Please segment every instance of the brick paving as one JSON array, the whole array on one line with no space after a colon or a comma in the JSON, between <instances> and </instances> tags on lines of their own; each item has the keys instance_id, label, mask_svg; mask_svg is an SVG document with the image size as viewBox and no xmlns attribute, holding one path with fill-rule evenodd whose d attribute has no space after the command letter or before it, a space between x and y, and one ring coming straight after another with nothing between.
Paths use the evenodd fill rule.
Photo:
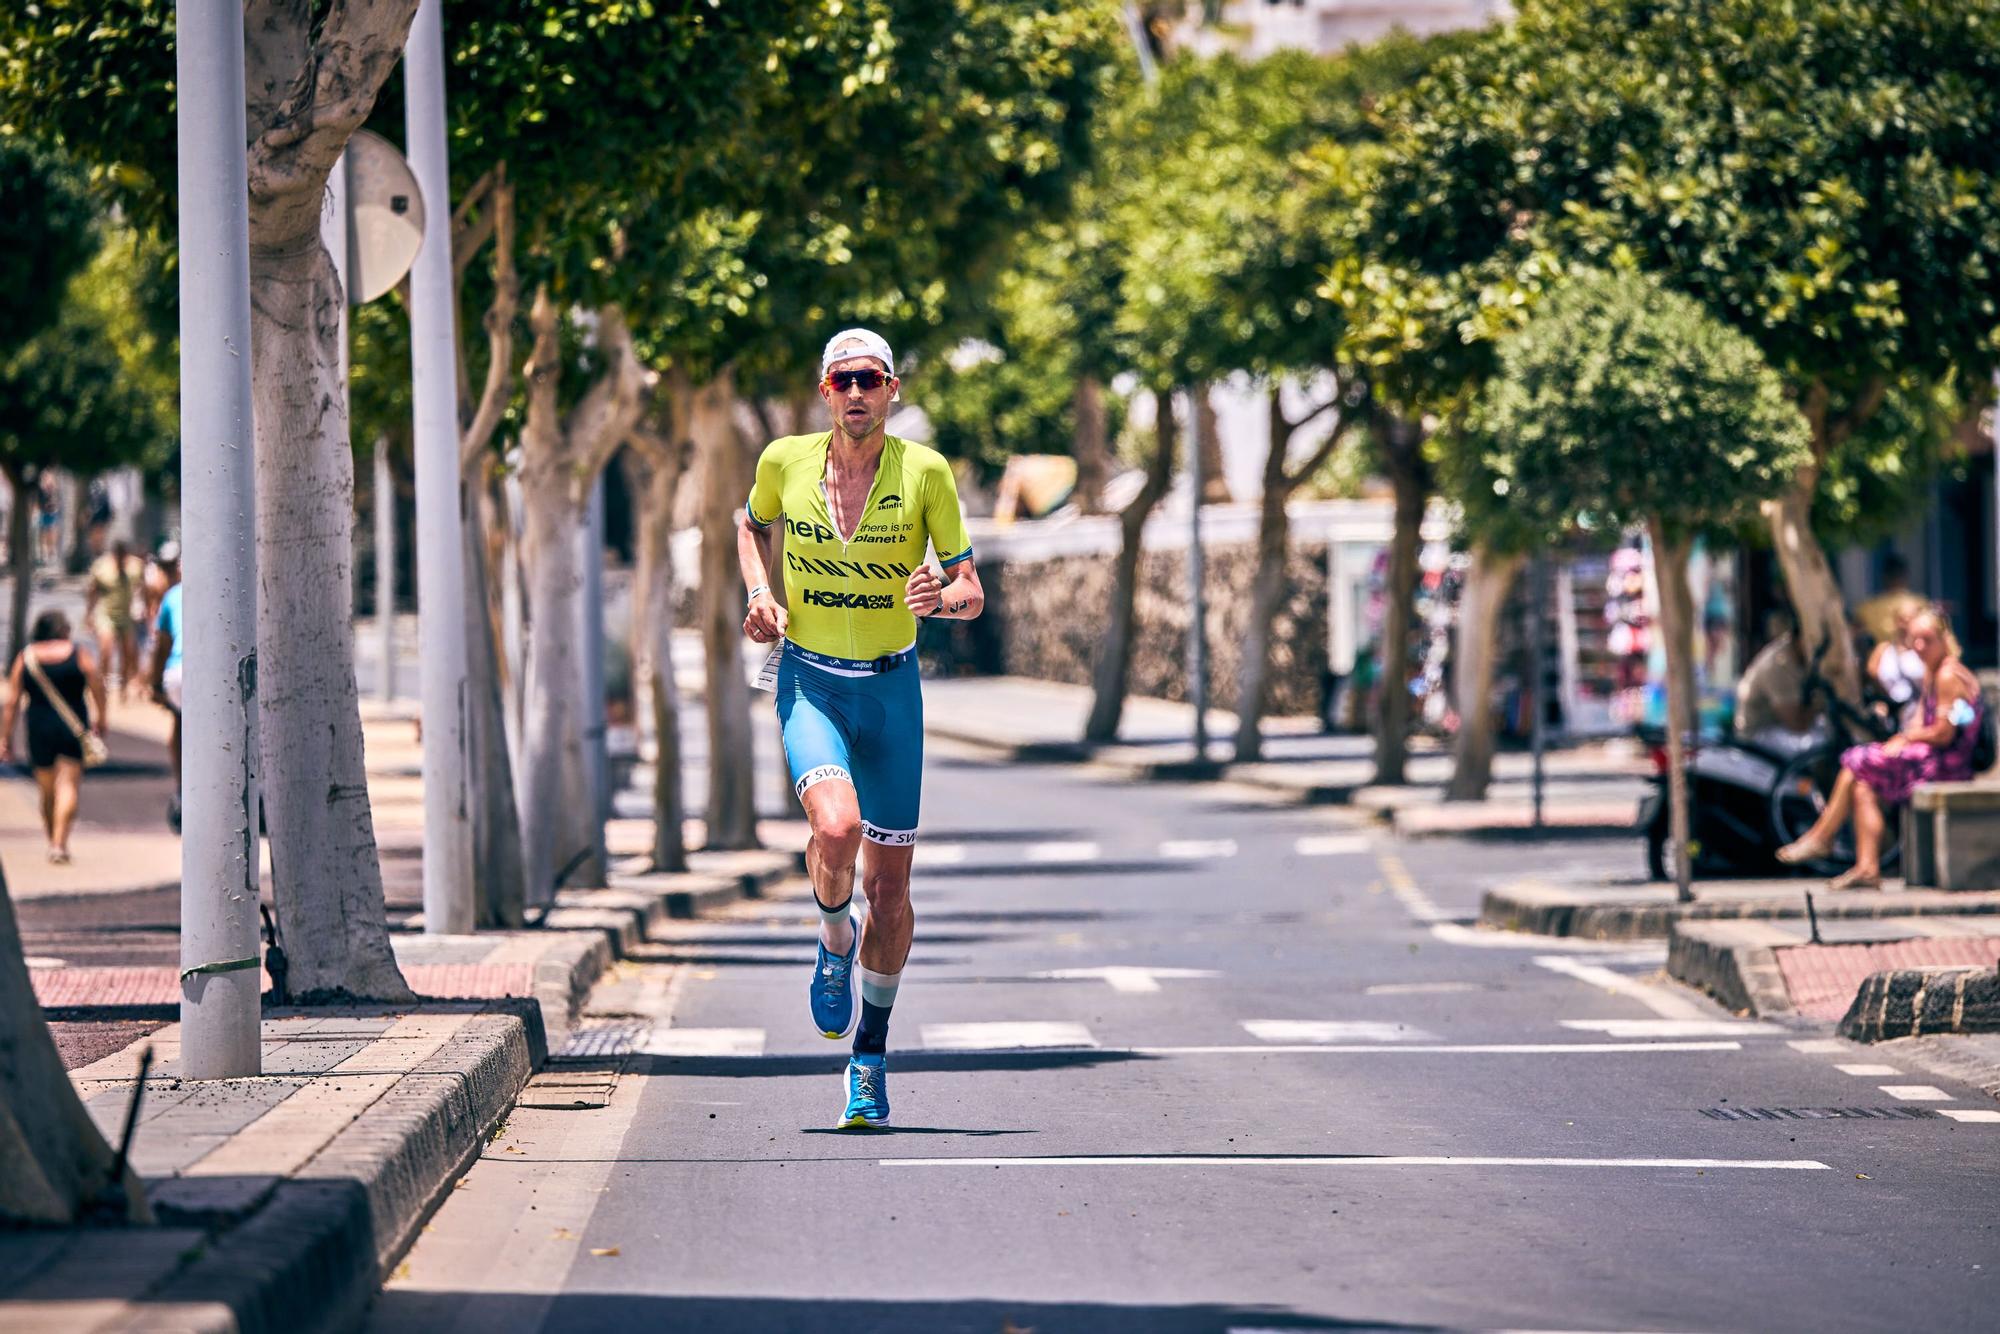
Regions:
<instances>
[{"instance_id":1,"label":"brick paving","mask_svg":"<svg viewBox=\"0 0 2000 1334\"><path fill-rule=\"evenodd\" d=\"M1938 937L1867 943L1792 946L1776 950L1776 958L1795 1008L1804 1016L1836 1023L1846 1012L1863 980L1872 973L1894 969L1959 966L1993 967L2000 958L2000 936L1990 937Z\"/></svg>"}]
</instances>

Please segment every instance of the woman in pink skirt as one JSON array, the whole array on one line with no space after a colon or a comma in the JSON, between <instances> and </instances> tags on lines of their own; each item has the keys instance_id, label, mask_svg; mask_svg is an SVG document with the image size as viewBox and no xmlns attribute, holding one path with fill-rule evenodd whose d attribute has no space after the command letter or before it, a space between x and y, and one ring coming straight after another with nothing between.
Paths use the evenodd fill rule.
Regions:
<instances>
[{"instance_id":1,"label":"woman in pink skirt","mask_svg":"<svg viewBox=\"0 0 2000 1334\"><path fill-rule=\"evenodd\" d=\"M1963 781L1973 777L1972 755L1983 705L1977 680L1954 653L1945 616L1933 607L1914 614L1908 623L1908 643L1925 665L1920 709L1905 730L1885 742L1853 747L1842 754L1842 768L1828 802L1812 828L1776 854L1786 864L1810 862L1829 855L1833 839L1851 812L1854 818L1856 859L1852 868L1828 884L1831 889L1872 889L1880 886L1879 858L1886 810L1904 805L1917 787L1927 782Z\"/></svg>"}]
</instances>

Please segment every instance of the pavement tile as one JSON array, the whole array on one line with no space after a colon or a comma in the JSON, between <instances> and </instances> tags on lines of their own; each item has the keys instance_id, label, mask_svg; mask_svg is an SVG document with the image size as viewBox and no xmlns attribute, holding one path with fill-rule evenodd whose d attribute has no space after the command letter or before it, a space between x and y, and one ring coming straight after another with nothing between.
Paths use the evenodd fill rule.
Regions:
<instances>
[{"instance_id":1,"label":"pavement tile","mask_svg":"<svg viewBox=\"0 0 2000 1334\"><path fill-rule=\"evenodd\" d=\"M2000 936L1977 937L1938 937L1867 943L1787 946L1774 951L1796 1010L1807 1017L1837 1022L1846 1012L1862 982L1873 973L1897 969L1955 966L1993 966L2000 957Z\"/></svg>"}]
</instances>

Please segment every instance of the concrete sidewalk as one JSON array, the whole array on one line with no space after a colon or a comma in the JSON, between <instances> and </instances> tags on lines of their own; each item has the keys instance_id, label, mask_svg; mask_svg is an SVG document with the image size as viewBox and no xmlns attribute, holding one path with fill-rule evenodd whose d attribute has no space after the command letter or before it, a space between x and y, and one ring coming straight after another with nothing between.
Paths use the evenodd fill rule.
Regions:
<instances>
[{"instance_id":1,"label":"concrete sidewalk","mask_svg":"<svg viewBox=\"0 0 2000 1334\"><path fill-rule=\"evenodd\" d=\"M1493 782L1485 802L1446 803L1441 796L1453 768L1450 753L1430 738L1413 738L1405 787L1374 787L1374 741L1366 736L1325 734L1313 718L1267 718L1262 725L1264 759L1244 764L1228 763L1236 721L1233 714L1210 709L1208 764L1198 763L1191 740L1195 712L1191 705L1137 696L1126 700L1117 743L1094 747L1079 741L1092 702L1089 688L1013 677L938 678L925 682L927 733L1031 762L1075 762L1137 782L1219 777L1283 794L1303 803L1350 805L1367 811L1405 835L1519 835L1532 831L1531 757L1511 752L1496 756ZM1545 828L1565 833L1630 831L1651 767L1633 744L1616 741L1549 752L1545 757Z\"/></svg>"}]
</instances>

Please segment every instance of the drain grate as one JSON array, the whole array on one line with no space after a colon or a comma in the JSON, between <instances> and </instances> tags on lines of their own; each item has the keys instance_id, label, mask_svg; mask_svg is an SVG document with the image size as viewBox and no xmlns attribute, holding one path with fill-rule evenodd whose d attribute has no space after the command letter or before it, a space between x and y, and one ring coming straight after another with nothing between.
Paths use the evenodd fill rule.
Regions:
<instances>
[{"instance_id":1,"label":"drain grate","mask_svg":"<svg viewBox=\"0 0 2000 1334\"><path fill-rule=\"evenodd\" d=\"M1899 1106L1871 1108L1849 1107L1794 1108L1699 1108L1701 1115L1714 1120L1729 1121L1846 1120L1904 1120L1941 1119L1937 1112L1928 1108Z\"/></svg>"}]
</instances>

